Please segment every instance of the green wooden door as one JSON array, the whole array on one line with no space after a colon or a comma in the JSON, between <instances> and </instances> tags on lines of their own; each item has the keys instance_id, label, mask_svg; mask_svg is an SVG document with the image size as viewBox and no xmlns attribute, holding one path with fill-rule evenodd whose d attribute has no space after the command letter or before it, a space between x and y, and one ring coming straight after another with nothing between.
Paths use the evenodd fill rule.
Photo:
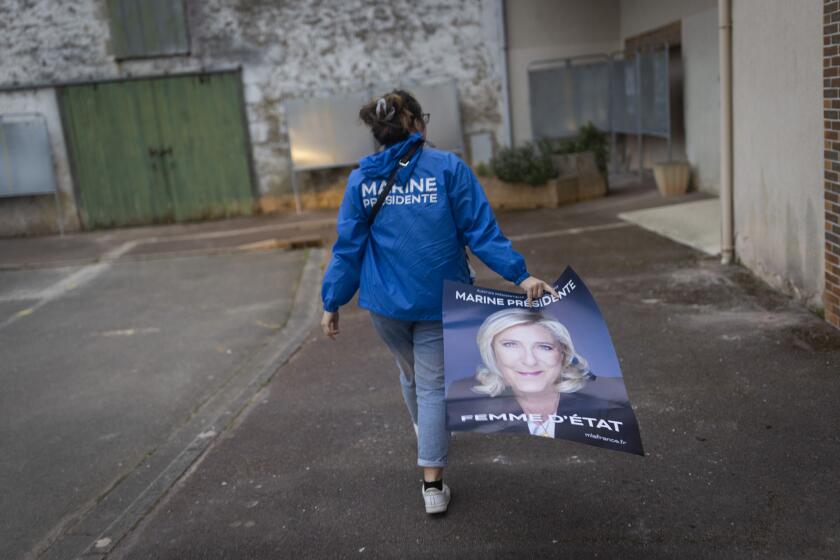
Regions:
<instances>
[{"instance_id":1,"label":"green wooden door","mask_svg":"<svg viewBox=\"0 0 840 560\"><path fill-rule=\"evenodd\" d=\"M160 145L151 82L133 82L130 87L115 83L77 86L60 90L59 97L80 200L78 202L83 222L89 227L103 227L146 223L165 220L171 215L171 204L165 181L161 180L159 162L149 154L148 147Z\"/></svg>"},{"instance_id":2,"label":"green wooden door","mask_svg":"<svg viewBox=\"0 0 840 560\"><path fill-rule=\"evenodd\" d=\"M238 75L232 74L189 76L64 87L59 90L59 99L75 177L82 221L87 228L121 226L248 214L252 208L252 189Z\"/></svg>"},{"instance_id":3,"label":"green wooden door","mask_svg":"<svg viewBox=\"0 0 840 560\"><path fill-rule=\"evenodd\" d=\"M247 147L242 109L239 100L238 74L211 74L176 78L159 81L156 90L162 136L165 140L165 170L172 189L176 220L223 217L251 212L252 198L248 161L246 157Z\"/></svg>"}]
</instances>

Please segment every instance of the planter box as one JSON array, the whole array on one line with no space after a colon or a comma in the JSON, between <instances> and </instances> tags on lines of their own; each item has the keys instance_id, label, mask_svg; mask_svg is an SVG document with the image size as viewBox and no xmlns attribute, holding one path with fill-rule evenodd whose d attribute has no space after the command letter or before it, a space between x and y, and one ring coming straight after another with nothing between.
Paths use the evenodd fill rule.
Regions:
<instances>
[{"instance_id":1,"label":"planter box","mask_svg":"<svg viewBox=\"0 0 840 560\"><path fill-rule=\"evenodd\" d=\"M555 155L551 157L559 173L558 181L565 184L562 188L568 191L571 187L572 181L577 183L576 192L572 198L568 194L559 196L562 201L574 202L606 196L607 188L606 178L598 171L593 152L582 152L573 154Z\"/></svg>"},{"instance_id":2,"label":"planter box","mask_svg":"<svg viewBox=\"0 0 840 560\"><path fill-rule=\"evenodd\" d=\"M578 154L553 154L551 157L560 178L566 177L577 176L578 174Z\"/></svg>"},{"instance_id":3,"label":"planter box","mask_svg":"<svg viewBox=\"0 0 840 560\"><path fill-rule=\"evenodd\" d=\"M495 177L480 176L479 180L491 204L494 209L521 209L552 208L562 205L605 196L607 191L605 178L599 172L595 164L594 156L590 151L574 154L552 156L559 173L559 177L539 186L517 183L507 183ZM325 209L338 209L343 198L344 184L338 184L318 192L301 192L301 205L304 210ZM282 211L293 211L295 207L293 194L278 195L263 195L259 201L262 212L267 213Z\"/></svg>"},{"instance_id":4,"label":"planter box","mask_svg":"<svg viewBox=\"0 0 840 560\"><path fill-rule=\"evenodd\" d=\"M580 199L580 187L578 179L575 175L568 177L560 177L554 181L555 185L557 204L559 206L576 202Z\"/></svg>"},{"instance_id":5,"label":"planter box","mask_svg":"<svg viewBox=\"0 0 840 560\"><path fill-rule=\"evenodd\" d=\"M495 177L478 177L483 189L494 209L519 209L552 208L558 205L558 192L556 180L551 180L543 185L536 186L520 183L507 183Z\"/></svg>"},{"instance_id":6,"label":"planter box","mask_svg":"<svg viewBox=\"0 0 840 560\"><path fill-rule=\"evenodd\" d=\"M558 178L536 187L531 185L507 183L495 177L478 177L494 209L520 209L549 208L605 196L607 192L606 178L600 173L595 163L594 155L590 151L572 154L557 155L551 156L558 171Z\"/></svg>"},{"instance_id":7,"label":"planter box","mask_svg":"<svg viewBox=\"0 0 840 560\"><path fill-rule=\"evenodd\" d=\"M308 192L300 194L301 208L305 210L338 209L343 199L344 193L344 187L334 187L320 192ZM259 200L259 206L262 213L269 213L295 211L295 200L293 194L284 194L282 195L263 195Z\"/></svg>"},{"instance_id":8,"label":"planter box","mask_svg":"<svg viewBox=\"0 0 840 560\"><path fill-rule=\"evenodd\" d=\"M577 162L579 189L579 200L586 200L603 197L607 192L607 184L606 179L597 167L593 152L584 152L577 155Z\"/></svg>"},{"instance_id":9,"label":"planter box","mask_svg":"<svg viewBox=\"0 0 840 560\"><path fill-rule=\"evenodd\" d=\"M654 174L657 187L663 196L668 197L681 195L686 193L688 188L690 176L690 165L686 162L668 162L666 163L659 163L654 165Z\"/></svg>"}]
</instances>

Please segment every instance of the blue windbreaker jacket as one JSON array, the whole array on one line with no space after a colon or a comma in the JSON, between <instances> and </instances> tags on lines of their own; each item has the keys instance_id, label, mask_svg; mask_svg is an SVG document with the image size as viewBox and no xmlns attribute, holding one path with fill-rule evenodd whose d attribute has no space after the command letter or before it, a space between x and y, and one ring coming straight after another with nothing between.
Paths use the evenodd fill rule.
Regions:
<instances>
[{"instance_id":1,"label":"blue windbreaker jacket","mask_svg":"<svg viewBox=\"0 0 840 560\"><path fill-rule=\"evenodd\" d=\"M471 169L454 154L423 146L412 158L408 165L399 171L393 187L372 226L368 227L368 217L382 188L400 159L421 136L416 134L362 160L359 167L351 172L338 215L337 236L322 287L322 298L325 311L335 311L350 300L360 287L359 305L373 312L396 319L413 321L441 319L443 279L470 283L465 244L488 266L507 280L517 284L529 276L524 259L501 233L488 200Z\"/></svg>"}]
</instances>

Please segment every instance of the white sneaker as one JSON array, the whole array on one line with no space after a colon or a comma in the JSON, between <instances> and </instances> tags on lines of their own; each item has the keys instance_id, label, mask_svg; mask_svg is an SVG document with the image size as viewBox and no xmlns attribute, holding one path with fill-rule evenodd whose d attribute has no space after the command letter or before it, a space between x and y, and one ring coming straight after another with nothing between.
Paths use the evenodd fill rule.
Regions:
<instances>
[{"instance_id":1,"label":"white sneaker","mask_svg":"<svg viewBox=\"0 0 840 560\"><path fill-rule=\"evenodd\" d=\"M447 484L443 482L443 489L439 490L435 488L430 488L423 490L421 488L425 504L426 514L434 514L446 512L449 504L451 495L450 490Z\"/></svg>"}]
</instances>

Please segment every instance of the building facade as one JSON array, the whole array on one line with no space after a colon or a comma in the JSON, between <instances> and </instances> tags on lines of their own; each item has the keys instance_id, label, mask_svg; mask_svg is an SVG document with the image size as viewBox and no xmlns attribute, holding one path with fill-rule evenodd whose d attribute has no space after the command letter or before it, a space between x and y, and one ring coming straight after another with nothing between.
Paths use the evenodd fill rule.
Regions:
<instances>
[{"instance_id":1,"label":"building facade","mask_svg":"<svg viewBox=\"0 0 840 560\"><path fill-rule=\"evenodd\" d=\"M501 2L486 0L435 0L379 2L373 0L272 2L261 0L156 0L140 3L117 0L82 0L71 2L0 0L0 115L39 115L46 123L59 197L59 217L52 196L7 196L0 199L0 235L28 234L55 231L59 223L66 231L132 223L119 217L140 207L139 223L208 217L248 211L249 204L267 210L285 206L291 192L289 142L283 110L283 101L360 90L373 86L424 84L455 80L465 135L486 131L503 140L503 115ZM234 135L229 175L238 185L229 193L180 192L175 198L159 193L137 195L153 179L137 180L136 175L180 174L187 178L171 180L163 190L177 190L179 184L211 179L201 175L199 161L219 157L220 147L194 148L189 159L184 139L179 152L177 130L188 122L174 123L172 132L127 126L116 135L128 146L116 156L98 157L85 121L98 115L102 131L120 114L139 122L153 112L161 122L172 116L163 114L164 96L188 97L185 108L205 105L205 112L184 118L204 123L216 113L213 102L242 104L242 123L227 122L234 116L219 117L207 127L220 143ZM83 114L84 105L94 100L111 104L112 115ZM86 182L94 170L107 170L112 192ZM94 216L114 214L112 222ZM104 93L98 84L106 84L113 91ZM188 77L207 87L193 87ZM67 117L76 106L77 118Z\"/></svg>"},{"instance_id":2,"label":"building facade","mask_svg":"<svg viewBox=\"0 0 840 560\"><path fill-rule=\"evenodd\" d=\"M734 242L736 259L769 284L824 314L830 323L838 326L840 235L837 176L840 170L837 136L840 82L835 65L840 67L837 2L816 0L731 0L732 66L732 157ZM589 2L534 0L507 3L511 116L515 143L531 139L527 66L536 60L624 50L649 40L667 40L680 54L671 57L672 70L680 75L680 100L671 118L675 121L674 158L689 161L694 188L717 196L721 182L721 99L719 33L719 0L604 0ZM645 137L644 167L665 159L663 140ZM823 131L819 118L825 117L824 148L817 141L815 130ZM630 167L637 167L639 154L629 145ZM821 22L824 26L822 64L818 39ZM821 71L825 90L820 92Z\"/></svg>"},{"instance_id":3,"label":"building facade","mask_svg":"<svg viewBox=\"0 0 840 560\"><path fill-rule=\"evenodd\" d=\"M80 0L73 2L0 0L0 120L35 114L45 125L57 196L6 196L10 179L0 163L0 236L125 225L140 213L139 223L194 219L289 207L292 185L288 126L283 106L284 101L334 95L387 84L402 85L455 81L464 135L490 135L495 146L533 140L528 68L534 61L631 50L648 42L668 42L671 52L673 155L690 163L694 188L717 196L721 182L720 5L718 0L399 0L387 3L370 0L273 2L265 0L150 0L140 3L117 0ZM840 75L840 3L836 0L731 0L733 209L735 258L770 284L800 300L840 327ZM646 166L665 158L664 141L647 137L643 157L629 144L629 159L642 159ZM181 132L200 123L202 142L194 142ZM819 57L819 25L823 25L823 57ZM134 13L128 7L139 5L147 11Z\"/></svg>"}]
</instances>

